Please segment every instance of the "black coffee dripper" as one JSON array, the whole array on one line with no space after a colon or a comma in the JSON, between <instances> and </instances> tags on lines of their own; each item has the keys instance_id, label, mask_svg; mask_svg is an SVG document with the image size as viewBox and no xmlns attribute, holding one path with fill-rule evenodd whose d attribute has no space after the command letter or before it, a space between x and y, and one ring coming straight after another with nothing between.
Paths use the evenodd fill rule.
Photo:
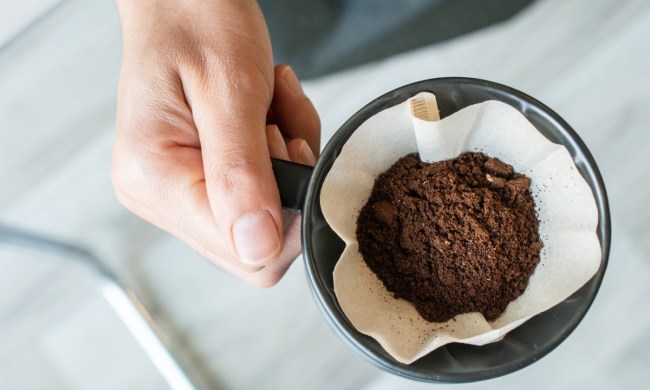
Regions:
<instances>
[{"instance_id":1,"label":"black coffee dripper","mask_svg":"<svg viewBox=\"0 0 650 390\"><path fill-rule=\"evenodd\" d=\"M302 232L303 254L308 280L316 301L329 324L343 340L377 366L396 375L422 381L435 382L468 382L482 380L507 374L522 368L540 359L564 341L584 317L597 293L607 265L611 235L609 209L605 187L595 162L588 149L573 129L557 114L537 100L512 88L484 80L467 78L438 78L406 85L377 98L353 115L334 135L324 149L315 168L273 159L273 166L283 205L303 215ZM518 110L549 140L567 147L580 173L590 187L596 202L599 217L597 231L602 251L601 264L596 274L581 288L561 303L529 320L509 333L500 341L482 346L454 343L441 347L409 365L397 362L372 338L357 331L342 311L334 294L333 270L345 246L344 242L331 230L321 211L320 192L325 178L349 137L367 119L383 110L401 103L420 92L433 92L436 96L441 119L467 106L489 100L496 100L506 103Z\"/></svg>"}]
</instances>

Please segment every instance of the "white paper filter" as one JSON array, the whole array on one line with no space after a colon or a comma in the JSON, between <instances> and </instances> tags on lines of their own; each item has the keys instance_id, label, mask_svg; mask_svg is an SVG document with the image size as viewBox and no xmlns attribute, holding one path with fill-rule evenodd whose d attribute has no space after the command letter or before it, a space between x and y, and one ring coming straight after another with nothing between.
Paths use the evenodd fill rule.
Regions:
<instances>
[{"instance_id":1,"label":"white paper filter","mask_svg":"<svg viewBox=\"0 0 650 390\"><path fill-rule=\"evenodd\" d=\"M357 330L376 339L389 354L401 363L410 363L443 345L453 342L481 345L499 340L508 332L535 315L561 302L587 282L597 271L602 256L596 232L598 212L591 190L576 168L570 155L564 147L550 142L516 109L497 101L489 101L467 107L438 122L411 121L409 102L404 102L372 116L356 130L346 143L327 176L321 191L321 206L328 224L347 244L334 270L334 289L341 308ZM512 165L515 171L529 176L540 222L540 235L544 244L538 265L524 294L510 304L502 316L488 323L480 313L462 314L445 323L429 323L422 318L408 301L395 299L362 260L355 234L358 214L370 195L375 179L403 156L418 151L424 161L434 162L456 157L465 151L479 151Z\"/></svg>"}]
</instances>

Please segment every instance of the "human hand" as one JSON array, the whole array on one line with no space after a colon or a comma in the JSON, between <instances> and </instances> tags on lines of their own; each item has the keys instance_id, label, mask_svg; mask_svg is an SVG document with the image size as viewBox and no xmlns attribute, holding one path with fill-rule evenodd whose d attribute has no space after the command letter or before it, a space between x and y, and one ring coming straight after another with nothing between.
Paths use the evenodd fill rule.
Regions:
<instances>
[{"instance_id":1,"label":"human hand","mask_svg":"<svg viewBox=\"0 0 650 390\"><path fill-rule=\"evenodd\" d=\"M289 221L285 231L277 186L271 169L270 156L313 165L319 148L320 124L316 111L302 90L300 83L288 66L273 67L268 31L256 1L228 1L118 0L123 32L123 58L118 98L117 129L113 159L112 175L118 199L131 211L183 240L216 265L254 285L264 287L273 285L281 278L300 251L300 218L294 217ZM278 126L267 125L267 119Z\"/></svg>"}]
</instances>

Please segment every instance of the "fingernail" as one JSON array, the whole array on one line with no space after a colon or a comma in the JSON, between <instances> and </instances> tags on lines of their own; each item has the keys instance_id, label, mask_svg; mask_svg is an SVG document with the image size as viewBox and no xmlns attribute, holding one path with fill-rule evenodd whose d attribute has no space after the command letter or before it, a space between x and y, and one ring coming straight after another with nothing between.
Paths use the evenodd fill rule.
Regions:
<instances>
[{"instance_id":1,"label":"fingernail","mask_svg":"<svg viewBox=\"0 0 650 390\"><path fill-rule=\"evenodd\" d=\"M281 245L275 223L269 212L264 211L247 214L236 219L233 224L232 231L233 239L237 253L241 261L253 265L258 265L262 263L276 255Z\"/></svg>"},{"instance_id":2,"label":"fingernail","mask_svg":"<svg viewBox=\"0 0 650 390\"><path fill-rule=\"evenodd\" d=\"M284 79L292 93L297 94L303 94L302 86L296 75L290 66L287 66L282 73L282 78Z\"/></svg>"}]
</instances>

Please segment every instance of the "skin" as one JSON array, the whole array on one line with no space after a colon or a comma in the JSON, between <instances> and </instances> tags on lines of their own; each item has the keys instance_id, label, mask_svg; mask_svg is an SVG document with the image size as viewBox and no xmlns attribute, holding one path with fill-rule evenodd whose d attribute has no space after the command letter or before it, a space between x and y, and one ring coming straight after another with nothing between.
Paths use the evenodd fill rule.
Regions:
<instances>
[{"instance_id":1,"label":"skin","mask_svg":"<svg viewBox=\"0 0 650 390\"><path fill-rule=\"evenodd\" d=\"M118 94L117 127L113 158L112 177L118 200L134 213L183 240L211 262L250 284L267 288L278 282L300 251L300 218L283 213L270 162L272 157L313 165L319 150L320 124L317 113L290 67L283 65L274 67L268 30L256 1L240 0L117 0L123 31L123 57Z\"/></svg>"}]
</instances>

